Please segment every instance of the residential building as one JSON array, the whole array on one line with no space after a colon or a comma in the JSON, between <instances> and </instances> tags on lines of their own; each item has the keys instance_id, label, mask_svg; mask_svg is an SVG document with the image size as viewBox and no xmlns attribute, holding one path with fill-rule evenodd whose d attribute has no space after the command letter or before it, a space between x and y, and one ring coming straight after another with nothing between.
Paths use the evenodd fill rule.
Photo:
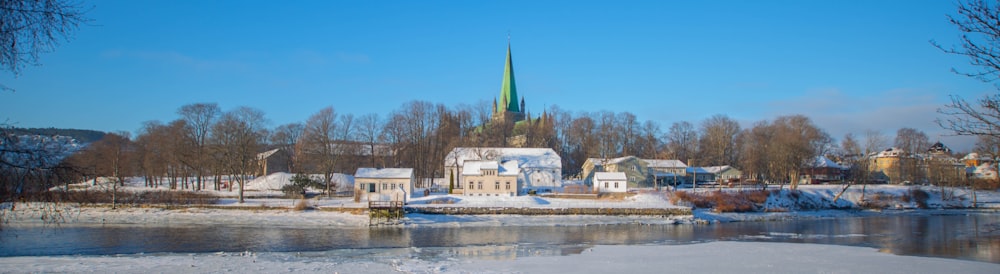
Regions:
<instances>
[{"instance_id":1,"label":"residential building","mask_svg":"<svg viewBox=\"0 0 1000 274\"><path fill-rule=\"evenodd\" d=\"M682 183L690 183L694 182L697 184L711 184L716 182L715 174L706 169L702 167L687 167L685 171L685 181Z\"/></svg>"},{"instance_id":2,"label":"residential building","mask_svg":"<svg viewBox=\"0 0 1000 274\"><path fill-rule=\"evenodd\" d=\"M627 177L625 172L595 172L593 179L593 190L598 193L622 193L627 192L628 188Z\"/></svg>"},{"instance_id":3,"label":"residential building","mask_svg":"<svg viewBox=\"0 0 1000 274\"><path fill-rule=\"evenodd\" d=\"M461 194L467 196L483 196L510 197L517 196L520 191L518 180L520 169L516 160L509 160L501 162L488 160L484 161L470 160L463 163L461 186L463 186Z\"/></svg>"},{"instance_id":4,"label":"residential building","mask_svg":"<svg viewBox=\"0 0 1000 274\"><path fill-rule=\"evenodd\" d=\"M819 184L840 181L844 179L845 168L839 164L823 156L817 156L806 168L802 169L800 176L800 184Z\"/></svg>"},{"instance_id":5,"label":"residential building","mask_svg":"<svg viewBox=\"0 0 1000 274\"><path fill-rule=\"evenodd\" d=\"M877 181L896 184L953 184L965 179L966 174L965 167L968 162L958 160L950 155L950 149L939 142L933 145L924 153L909 153L900 149L893 147L869 156L871 161L870 170Z\"/></svg>"},{"instance_id":6,"label":"residential building","mask_svg":"<svg viewBox=\"0 0 1000 274\"><path fill-rule=\"evenodd\" d=\"M685 180L687 165L679 160L644 159L643 160L647 163L647 167L653 175L653 183L655 187L671 185L677 186L676 185Z\"/></svg>"},{"instance_id":7,"label":"residential building","mask_svg":"<svg viewBox=\"0 0 1000 274\"><path fill-rule=\"evenodd\" d=\"M594 177L597 172L620 172L625 174L626 178L626 182L630 184L634 187L645 187L651 184L649 179L652 179L647 162L634 156L628 156L616 158L588 158L584 163L582 167L582 174L585 183L591 185L595 184Z\"/></svg>"},{"instance_id":8,"label":"residential building","mask_svg":"<svg viewBox=\"0 0 1000 274\"><path fill-rule=\"evenodd\" d=\"M703 169L710 173L712 173L716 182L721 183L731 183L740 182L742 178L742 173L740 170L728 165L721 166L716 166L704 167Z\"/></svg>"},{"instance_id":9,"label":"residential building","mask_svg":"<svg viewBox=\"0 0 1000 274\"><path fill-rule=\"evenodd\" d=\"M276 148L257 154L258 168L257 176L264 176L279 172L284 172L291 173L291 154L287 148Z\"/></svg>"},{"instance_id":10,"label":"residential building","mask_svg":"<svg viewBox=\"0 0 1000 274\"><path fill-rule=\"evenodd\" d=\"M966 167L977 167L983 164L988 163L994 163L993 157L989 155L976 153L977 152L972 152L963 157L961 160L964 163Z\"/></svg>"},{"instance_id":11,"label":"residential building","mask_svg":"<svg viewBox=\"0 0 1000 274\"><path fill-rule=\"evenodd\" d=\"M360 193L369 195L376 194L385 197L394 201L401 201L405 202L412 196L414 189L413 185L414 179L413 168L358 168L354 176L354 183L355 191Z\"/></svg>"},{"instance_id":12,"label":"residential building","mask_svg":"<svg viewBox=\"0 0 1000 274\"><path fill-rule=\"evenodd\" d=\"M486 147L458 147L447 154L444 160L444 168L446 181L454 183L453 193L460 194L467 186L458 182L464 182L464 162L469 161L496 161L501 163L513 160L518 164L518 175L517 182L519 190L546 188L557 188L562 186L562 161L560 156L553 150L549 148L508 148Z\"/></svg>"},{"instance_id":13,"label":"residential building","mask_svg":"<svg viewBox=\"0 0 1000 274\"><path fill-rule=\"evenodd\" d=\"M654 187L670 185L676 185L691 181L690 174L685 170L689 167L679 160L643 159L633 156L627 156L616 158L588 158L582 166L581 177L586 184L593 185L593 177L596 172L622 172L626 174L627 180L631 187Z\"/></svg>"}]
</instances>

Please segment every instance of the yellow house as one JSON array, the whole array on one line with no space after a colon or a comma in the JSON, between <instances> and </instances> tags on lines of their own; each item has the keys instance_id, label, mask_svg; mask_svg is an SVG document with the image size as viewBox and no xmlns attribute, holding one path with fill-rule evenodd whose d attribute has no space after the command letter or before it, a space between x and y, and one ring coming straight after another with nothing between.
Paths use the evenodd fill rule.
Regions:
<instances>
[{"instance_id":1,"label":"yellow house","mask_svg":"<svg viewBox=\"0 0 1000 274\"><path fill-rule=\"evenodd\" d=\"M871 170L876 176L876 180L883 180L889 183L902 183L907 180L908 171L911 171L911 166L915 167L916 163L915 158L911 157L906 151L895 147L891 147L874 155L871 159Z\"/></svg>"},{"instance_id":2,"label":"yellow house","mask_svg":"<svg viewBox=\"0 0 1000 274\"><path fill-rule=\"evenodd\" d=\"M463 195L468 196L481 196L510 197L517 196L520 191L518 180L519 172L518 163L515 159L502 162L494 161L464 161L462 172Z\"/></svg>"}]
</instances>

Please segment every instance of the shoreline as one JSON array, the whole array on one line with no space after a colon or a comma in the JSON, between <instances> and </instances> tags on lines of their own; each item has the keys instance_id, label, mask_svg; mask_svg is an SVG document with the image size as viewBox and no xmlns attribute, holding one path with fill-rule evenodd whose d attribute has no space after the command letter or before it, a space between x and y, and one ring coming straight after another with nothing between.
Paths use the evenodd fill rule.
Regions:
<instances>
[{"instance_id":1,"label":"shoreline","mask_svg":"<svg viewBox=\"0 0 1000 274\"><path fill-rule=\"evenodd\" d=\"M369 219L363 208L318 207L317 209L297 210L291 207L231 206L151 206L110 208L110 205L85 205L41 203L19 204L13 212L5 208L6 222L2 226L91 225L187 226L214 225L241 227L351 228L369 228ZM1000 212L998 208L966 208L962 209L897 209L875 210L845 209L826 209L811 211L719 213L706 209L692 209L685 215L673 215L567 214L557 215L535 214L526 215L514 214L467 214L409 213L397 224L381 225L377 227L470 227L499 226L576 226L630 224L659 225L702 224L741 222L791 221L805 219L837 218L908 214L994 214Z\"/></svg>"}]
</instances>

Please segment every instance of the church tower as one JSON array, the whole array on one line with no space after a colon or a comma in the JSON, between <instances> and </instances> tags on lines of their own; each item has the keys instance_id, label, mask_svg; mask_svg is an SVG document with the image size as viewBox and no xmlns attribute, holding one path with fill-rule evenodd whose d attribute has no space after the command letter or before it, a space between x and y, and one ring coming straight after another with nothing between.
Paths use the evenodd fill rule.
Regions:
<instances>
[{"instance_id":1,"label":"church tower","mask_svg":"<svg viewBox=\"0 0 1000 274\"><path fill-rule=\"evenodd\" d=\"M493 119L514 119L510 122L517 122L525 119L524 111L524 102L523 98L519 98L516 89L514 70L511 53L510 43L508 38L507 52L502 85L499 99L495 101Z\"/></svg>"}]
</instances>

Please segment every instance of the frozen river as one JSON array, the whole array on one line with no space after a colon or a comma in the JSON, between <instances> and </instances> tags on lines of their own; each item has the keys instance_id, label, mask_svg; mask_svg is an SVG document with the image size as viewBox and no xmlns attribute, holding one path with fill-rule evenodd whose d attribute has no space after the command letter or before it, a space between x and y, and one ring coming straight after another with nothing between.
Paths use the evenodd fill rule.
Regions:
<instances>
[{"instance_id":1,"label":"frozen river","mask_svg":"<svg viewBox=\"0 0 1000 274\"><path fill-rule=\"evenodd\" d=\"M964 213L952 211L939 214L932 213L902 214L841 218L761 222L661 225L627 224L579 226L409 227L305 229L207 225L161 226L116 225L100 226L87 225L37 226L20 225L6 226L0 233L0 256L34 256L135 254L245 252L300 252L321 256L361 256L405 252L407 256L430 261L455 257L483 259L577 254L595 245L671 245L721 241L811 243L870 247L898 255L940 257L996 263L1000 263L1000 213Z\"/></svg>"}]
</instances>

